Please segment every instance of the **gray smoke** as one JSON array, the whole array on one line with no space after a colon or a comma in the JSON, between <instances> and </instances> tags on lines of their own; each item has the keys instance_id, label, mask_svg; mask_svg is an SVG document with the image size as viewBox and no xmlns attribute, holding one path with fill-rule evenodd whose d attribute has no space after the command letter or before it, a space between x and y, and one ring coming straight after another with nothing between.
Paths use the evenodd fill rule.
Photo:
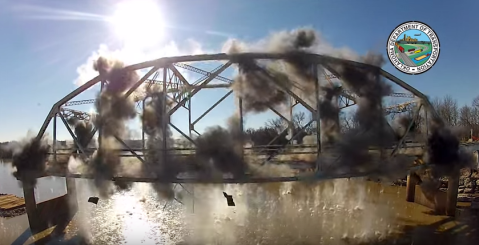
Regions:
<instances>
[{"instance_id":1,"label":"gray smoke","mask_svg":"<svg viewBox=\"0 0 479 245\"><path fill-rule=\"evenodd\" d=\"M395 126L394 130L396 131L398 137L399 137L403 136L406 132L409 126L412 124L411 128L409 132L410 135L414 135L419 132L417 132L417 123L411 115L399 115L394 121Z\"/></svg>"},{"instance_id":2,"label":"gray smoke","mask_svg":"<svg viewBox=\"0 0 479 245\"><path fill-rule=\"evenodd\" d=\"M269 105L273 107L284 104L288 101L288 96L284 89L293 90L300 90L309 94L314 81L311 72L311 64L303 59L302 54L312 48L318 41L318 34L312 29L302 28L288 32L281 32L273 35L265 41L267 51L279 53L289 53L290 57L283 63L273 62L255 62L251 60L237 60L239 72L232 87L237 97L243 98L243 107L246 112L263 112L267 110ZM231 41L226 49L226 53L240 53L254 50L254 48L238 41ZM291 74L297 79L291 79Z\"/></svg>"},{"instance_id":3,"label":"gray smoke","mask_svg":"<svg viewBox=\"0 0 479 245\"><path fill-rule=\"evenodd\" d=\"M168 112L171 108L172 102L168 100L164 105L164 93L158 89L153 88L151 91L147 91L148 98L145 103L145 109L142 119L145 132L148 136L147 142L146 161L143 167L144 173L152 173L158 178L164 180L170 180L182 173L194 173L200 178L212 178L219 174L231 174L235 177L240 177L245 173L246 165L241 154L242 147L241 140L242 134L240 128L238 117L229 118L227 130L221 127L217 127L206 129L205 133L200 136L195 140L196 146L196 152L194 156L181 157L175 156L169 153L168 148L173 148L174 144L169 126L166 126L166 132L163 131L163 123L168 124L170 119ZM170 199L175 198L175 193L172 184L158 183L153 183L153 187L159 196ZM166 149L163 147L166 139Z\"/></svg>"},{"instance_id":4,"label":"gray smoke","mask_svg":"<svg viewBox=\"0 0 479 245\"><path fill-rule=\"evenodd\" d=\"M91 135L93 131L93 125L91 122L82 120L78 120L77 118L72 118L68 120L68 122L74 129L74 133L77 139L79 144L82 148L86 148L88 145L91 139Z\"/></svg>"},{"instance_id":5,"label":"gray smoke","mask_svg":"<svg viewBox=\"0 0 479 245\"><path fill-rule=\"evenodd\" d=\"M433 177L437 178L445 176L450 176L456 172L463 168L472 167L474 164L474 158L472 153L468 152L461 148L459 139L450 128L446 127L445 123L440 118L434 118L431 123L431 134L428 140L427 158L426 161L433 166Z\"/></svg>"},{"instance_id":6,"label":"gray smoke","mask_svg":"<svg viewBox=\"0 0 479 245\"><path fill-rule=\"evenodd\" d=\"M165 180L174 178L182 171L181 167L184 167L178 163L169 152L168 149L173 147L174 143L168 123L170 122L170 117L168 113L171 106L171 100L164 101L165 93L154 87L147 91L148 101L146 99L144 111L142 118L144 130L148 137L147 142L146 160L143 166L144 173L153 173L157 178ZM170 199L174 199L175 195L172 184L152 183L153 187L159 196ZM165 133L163 130L163 123L167 124ZM166 142L166 149L164 146Z\"/></svg>"},{"instance_id":7,"label":"gray smoke","mask_svg":"<svg viewBox=\"0 0 479 245\"><path fill-rule=\"evenodd\" d=\"M296 76L304 89L314 84L314 74L311 73L311 63L305 60L302 55L307 52L314 52L313 48L318 45L320 41L319 34L314 29L308 28L301 28L290 31L292 32L280 32L272 35L268 45L271 52L287 53L291 54L285 61L288 70ZM315 91L309 89L305 91Z\"/></svg>"},{"instance_id":8,"label":"gray smoke","mask_svg":"<svg viewBox=\"0 0 479 245\"><path fill-rule=\"evenodd\" d=\"M215 169L216 170L226 174L231 174L235 177L241 177L245 174L247 167L242 155L242 152L244 136L240 129L239 117L232 116L228 121L228 128L216 127L210 128L196 140L197 145L196 154L197 159L201 162L203 166L207 166L207 163L212 163Z\"/></svg>"},{"instance_id":9,"label":"gray smoke","mask_svg":"<svg viewBox=\"0 0 479 245\"><path fill-rule=\"evenodd\" d=\"M424 194L429 200L434 201L438 192L440 192L442 177L452 177L457 178L457 175L462 168L471 168L474 164L474 158L472 153L460 148L460 142L456 131L461 129L449 127L448 128L441 118L435 117L429 122L430 128L430 134L427 140L427 149L425 153L424 160L429 166L429 169L419 170L411 174L420 186Z\"/></svg>"},{"instance_id":10,"label":"gray smoke","mask_svg":"<svg viewBox=\"0 0 479 245\"><path fill-rule=\"evenodd\" d=\"M351 59L378 67L384 65L384 60L381 54L369 53L358 57L345 49L334 49L322 43L319 34L311 28L302 28L287 32L280 32L273 34L261 43L262 49L236 41L230 42L227 52L232 53L266 50L272 52L289 54L289 58L285 59L281 66L275 64L267 63L267 69L260 69L249 60L238 60L239 73L235 80L234 89L238 96L245 100L245 111L266 111L266 105L274 106L286 102L288 97L281 87L290 89L306 97L306 101L314 101L313 94L316 79L312 73L311 63L305 59L303 54L310 52L315 54L319 51L346 59ZM360 127L339 138L337 134L339 127L338 116L339 110L332 99L340 93L340 88L323 87L323 97L320 102L321 110L321 121L325 123L323 131L326 140L337 141L333 150L340 158L334 162L336 169L362 170L376 166L369 151L370 147L384 148L392 145L394 134L384 117L382 106L383 97L389 95L392 91L391 87L382 80L378 68L362 69L356 67L336 64L332 67L339 73L341 79L354 94L358 95L357 102L358 108L355 116ZM271 79L272 75L268 78L265 73L282 75L281 79Z\"/></svg>"},{"instance_id":11,"label":"gray smoke","mask_svg":"<svg viewBox=\"0 0 479 245\"><path fill-rule=\"evenodd\" d=\"M374 148L381 149L392 146L395 136L391 128L385 119L382 104L383 97L389 95L392 91L390 86L384 82L379 73L379 68L384 64L384 60L380 54L368 53L359 59L361 62L372 65L378 68L359 68L347 65L337 65L333 68L339 72L341 79L351 91L357 95L357 109L355 115L355 119L360 126L342 136L335 149L336 153L340 156L340 160L335 163L339 169L347 169L350 171L361 171L374 168L378 166L378 162L374 160L372 156L369 152L369 148ZM392 159L390 160L395 162L399 159Z\"/></svg>"},{"instance_id":12,"label":"gray smoke","mask_svg":"<svg viewBox=\"0 0 479 245\"><path fill-rule=\"evenodd\" d=\"M50 147L43 139L39 140L32 138L20 143L19 147L13 150L12 166L14 167L13 176L20 180L23 187L35 187L37 182L37 178L41 176L45 173L46 163Z\"/></svg>"},{"instance_id":13,"label":"gray smoke","mask_svg":"<svg viewBox=\"0 0 479 245\"><path fill-rule=\"evenodd\" d=\"M94 68L106 82L105 89L98 94L95 106L98 112L98 116L94 120L95 126L101 130L102 134L100 140L101 144L97 152L94 153L90 166L90 170L95 176L95 184L102 196L107 196L110 191L110 186L107 180L112 178L118 171L121 160L116 150L118 147L117 137L123 139L127 131L125 124L127 120L132 119L136 116L135 107L133 101L129 98L125 99L125 93L139 78L135 71L128 71L124 69L124 64L120 61L101 57L94 63ZM117 188L124 189L129 187L130 183L123 183L115 182Z\"/></svg>"},{"instance_id":14,"label":"gray smoke","mask_svg":"<svg viewBox=\"0 0 479 245\"><path fill-rule=\"evenodd\" d=\"M338 137L339 127L339 110L337 98L342 91L341 87L324 86L320 88L324 93L319 105L320 115L320 123L322 131L323 136L325 141L331 144L335 143Z\"/></svg>"},{"instance_id":15,"label":"gray smoke","mask_svg":"<svg viewBox=\"0 0 479 245\"><path fill-rule=\"evenodd\" d=\"M284 75L278 73L272 74L261 68L251 61L246 60L238 63L239 71L232 86L233 91L235 92L235 96L243 99L243 109L247 112L264 112L270 108L267 106L272 106L284 104L288 101L288 96L278 85L278 83L289 89L291 86Z\"/></svg>"}]
</instances>

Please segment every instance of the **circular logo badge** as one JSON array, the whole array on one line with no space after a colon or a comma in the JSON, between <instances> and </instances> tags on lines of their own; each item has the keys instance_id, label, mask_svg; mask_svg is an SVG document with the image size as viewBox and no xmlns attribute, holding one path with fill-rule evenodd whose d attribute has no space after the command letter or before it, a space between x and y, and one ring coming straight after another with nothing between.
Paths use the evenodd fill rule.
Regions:
<instances>
[{"instance_id":1,"label":"circular logo badge","mask_svg":"<svg viewBox=\"0 0 479 245\"><path fill-rule=\"evenodd\" d=\"M394 29L390 35L387 44L387 49L388 57L392 64L401 72L412 75L424 73L425 72L432 68L439 58L440 48L439 38L431 27L421 22L415 21L409 21L401 24Z\"/></svg>"}]
</instances>

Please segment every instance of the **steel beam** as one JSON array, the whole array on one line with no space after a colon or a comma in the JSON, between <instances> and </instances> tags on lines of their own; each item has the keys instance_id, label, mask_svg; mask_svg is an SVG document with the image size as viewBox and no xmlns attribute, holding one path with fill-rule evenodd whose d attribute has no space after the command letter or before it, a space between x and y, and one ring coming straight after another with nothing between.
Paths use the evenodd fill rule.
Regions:
<instances>
[{"instance_id":1,"label":"steel beam","mask_svg":"<svg viewBox=\"0 0 479 245\"><path fill-rule=\"evenodd\" d=\"M143 182L150 183L148 182L163 183L201 183L208 184L206 183L217 184L234 184L257 183L291 182L302 181L317 181L342 178L349 178L369 176L375 172L369 172L367 173L359 173L337 174L322 174L318 173L310 175L283 177L256 177L234 178L179 178L161 179L154 177L138 177L118 176L107 179L111 181L132 182ZM64 177L70 178L93 179L97 177L95 175L87 174L75 174L57 173L49 172L47 176Z\"/></svg>"},{"instance_id":2,"label":"steel beam","mask_svg":"<svg viewBox=\"0 0 479 245\"><path fill-rule=\"evenodd\" d=\"M41 140L51 120L55 115L58 111L61 105L65 104L68 101L77 96L77 95L91 87L100 81L99 75L76 89L60 100L53 105L51 109L37 135L36 140Z\"/></svg>"},{"instance_id":3,"label":"steel beam","mask_svg":"<svg viewBox=\"0 0 479 245\"><path fill-rule=\"evenodd\" d=\"M199 133L195 131L194 125L200 120L225 98L232 93L231 91L217 102L196 120L192 122L191 117L191 98L203 88L228 88L233 82L233 80L218 75L225 70L230 64L238 62L242 60L280 59L284 59L301 56L304 61L312 64L321 65L328 69L334 75L330 75L331 78L340 78L339 74L332 69L327 68L336 65L357 67L363 69L372 69L379 70L381 74L393 82L412 92L412 94L400 93L393 93L391 96L407 97L416 96L422 99L423 104L428 107L429 102L426 96L416 90L399 79L375 66L316 54L294 53L260 53L224 54L215 54L172 57L168 57L141 63L125 67L126 70L131 70L148 68L153 67L150 71L132 86L125 95L127 97L145 81L152 84L157 82L148 78L154 73L158 74L158 69L163 67L163 89L169 93L178 93L179 103L167 113L171 115L180 107L188 103L189 119L189 135L183 133L172 124L170 125L188 139L192 141L190 135L194 132ZM99 75L60 100L53 106L44 123L37 137L38 140L44 133L51 119L61 108L64 112L66 110L60 107L64 105L83 104L88 102L92 103L95 100L87 100L76 102L72 101L68 103L72 98L100 81ZM221 66L210 73L181 62L207 61L209 60L223 60L227 61L225 65ZM179 67L196 72L205 76L196 83L190 84L175 67ZM306 103L298 96L288 89L281 88L299 103L300 103L314 114L313 118L318 118L319 108L314 108ZM358 97L344 89L341 96L353 101ZM291 121L286 118L273 108L269 108L290 125ZM218 79L228 84L207 84L214 79ZM261 69L266 77L274 82L274 78L265 70ZM144 150L145 133L142 133L142 150ZM181 82L175 83L175 86L170 86L172 82L171 79L177 79ZM172 77L167 77L168 69L173 73ZM188 93L187 97L183 98L183 95ZM319 107L317 101L315 107ZM431 106L427 109L431 109L435 114ZM75 135L71 136L75 141ZM78 115L73 112L73 116ZM320 147L317 152L321 152ZM162 129L166 126L166 122ZM96 128L92 135L96 132Z\"/></svg>"}]
</instances>

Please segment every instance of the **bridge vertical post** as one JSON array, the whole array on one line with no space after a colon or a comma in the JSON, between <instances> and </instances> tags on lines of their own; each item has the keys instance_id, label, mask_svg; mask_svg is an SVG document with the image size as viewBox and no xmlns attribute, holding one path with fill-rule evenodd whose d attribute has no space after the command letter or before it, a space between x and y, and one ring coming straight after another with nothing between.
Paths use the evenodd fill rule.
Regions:
<instances>
[{"instance_id":1,"label":"bridge vertical post","mask_svg":"<svg viewBox=\"0 0 479 245\"><path fill-rule=\"evenodd\" d=\"M192 137L192 104L191 102L192 98L191 94L191 90L189 90L188 93L188 135L191 139Z\"/></svg>"},{"instance_id":2,"label":"bridge vertical post","mask_svg":"<svg viewBox=\"0 0 479 245\"><path fill-rule=\"evenodd\" d=\"M170 116L164 116L163 119L162 123L162 127L163 143L162 141L163 147L163 158L164 162L166 162L168 158L167 153L168 155L167 142L167 136L166 138L167 133L167 129L170 118ZM162 109L163 115L168 115L167 104L167 83L166 85L167 77L167 66L166 64L163 68L163 84L162 89L163 93L162 104L163 108Z\"/></svg>"},{"instance_id":3,"label":"bridge vertical post","mask_svg":"<svg viewBox=\"0 0 479 245\"><path fill-rule=\"evenodd\" d=\"M192 104L191 102L192 98L191 91L193 90L188 90L188 135L191 139L192 137L192 131L193 127L192 122ZM191 205L191 212L194 213L195 202L194 189L195 189L194 184L191 184L191 193L192 198Z\"/></svg>"},{"instance_id":4,"label":"bridge vertical post","mask_svg":"<svg viewBox=\"0 0 479 245\"><path fill-rule=\"evenodd\" d=\"M145 157L145 148L146 150L145 143L145 134L144 125L142 124L142 152ZM146 114L145 113L145 102L146 98L147 97L143 98L142 103L142 115Z\"/></svg>"},{"instance_id":5,"label":"bridge vertical post","mask_svg":"<svg viewBox=\"0 0 479 245\"><path fill-rule=\"evenodd\" d=\"M240 135L241 135L240 140L241 149L240 150L241 158L244 159L244 136L243 138L244 132L244 127L243 108L243 102L241 97L239 97L238 100L238 111L239 117Z\"/></svg>"},{"instance_id":6,"label":"bridge vertical post","mask_svg":"<svg viewBox=\"0 0 479 245\"><path fill-rule=\"evenodd\" d=\"M293 109L296 103L295 99L291 96L289 96L289 101L288 116L289 122L287 122L288 132L288 136L292 137L294 133L293 113ZM292 144L291 142L290 144Z\"/></svg>"},{"instance_id":7,"label":"bridge vertical post","mask_svg":"<svg viewBox=\"0 0 479 245\"><path fill-rule=\"evenodd\" d=\"M322 166L319 161L321 152L322 150L321 133L320 126L321 125L320 120L320 102L319 83L320 81L318 77L319 73L318 72L318 64L313 65L313 72L315 85L316 109L316 113L312 112L314 114L312 115L316 122L316 134L317 154L315 172L322 170Z\"/></svg>"},{"instance_id":8,"label":"bridge vertical post","mask_svg":"<svg viewBox=\"0 0 479 245\"><path fill-rule=\"evenodd\" d=\"M53 151L53 160L56 165L57 161L57 113L54 113L53 120L53 141L52 145Z\"/></svg>"},{"instance_id":9,"label":"bridge vertical post","mask_svg":"<svg viewBox=\"0 0 479 245\"><path fill-rule=\"evenodd\" d=\"M103 122L99 124L98 131L98 150L102 148L102 126ZM101 119L102 114L101 105L101 98L98 102L98 113ZM101 80L100 83L101 87L100 88L100 96L103 91L104 87L104 80Z\"/></svg>"},{"instance_id":10,"label":"bridge vertical post","mask_svg":"<svg viewBox=\"0 0 479 245\"><path fill-rule=\"evenodd\" d=\"M459 186L460 171L461 170L457 169L448 178L448 184L446 202L446 215L449 216L455 216L457 203L458 190Z\"/></svg>"}]
</instances>

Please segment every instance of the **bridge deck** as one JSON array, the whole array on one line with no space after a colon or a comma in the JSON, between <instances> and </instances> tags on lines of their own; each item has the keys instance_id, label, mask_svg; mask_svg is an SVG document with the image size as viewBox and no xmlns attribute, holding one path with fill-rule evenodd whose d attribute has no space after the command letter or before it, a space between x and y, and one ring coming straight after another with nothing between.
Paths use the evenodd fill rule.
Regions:
<instances>
[{"instance_id":1,"label":"bridge deck","mask_svg":"<svg viewBox=\"0 0 479 245\"><path fill-rule=\"evenodd\" d=\"M107 179L111 181L128 182L139 182L174 183L214 183L220 184L221 183L263 183L284 182L307 181L315 181L341 178L362 177L372 174L363 172L361 173L333 174L311 173L296 176L280 177L256 177L248 176L241 178L193 178L189 177L181 178L160 179L156 177L144 177L140 176L136 177L132 176L117 176ZM95 176L90 174L79 174L57 173L47 173L44 177L48 176L72 178L91 179L95 179Z\"/></svg>"}]
</instances>

